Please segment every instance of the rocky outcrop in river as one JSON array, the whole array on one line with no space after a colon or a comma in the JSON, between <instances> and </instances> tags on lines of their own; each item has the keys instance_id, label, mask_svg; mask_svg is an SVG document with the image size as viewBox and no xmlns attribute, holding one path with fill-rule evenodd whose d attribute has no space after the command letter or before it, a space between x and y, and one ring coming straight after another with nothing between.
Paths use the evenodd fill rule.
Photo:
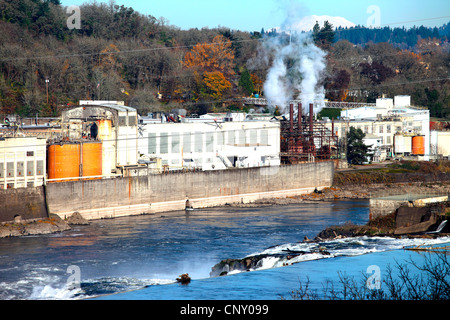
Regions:
<instances>
[{"instance_id":1,"label":"rocky outcrop in river","mask_svg":"<svg viewBox=\"0 0 450 320\"><path fill-rule=\"evenodd\" d=\"M90 224L89 222L83 218L80 214L76 212L70 217L66 220L61 219L58 215L51 215L50 217L32 221L24 221L20 219L19 215L14 222L6 223L0 225L0 238L21 236L38 235L42 235L49 234L66 231L71 229L70 225Z\"/></svg>"}]
</instances>

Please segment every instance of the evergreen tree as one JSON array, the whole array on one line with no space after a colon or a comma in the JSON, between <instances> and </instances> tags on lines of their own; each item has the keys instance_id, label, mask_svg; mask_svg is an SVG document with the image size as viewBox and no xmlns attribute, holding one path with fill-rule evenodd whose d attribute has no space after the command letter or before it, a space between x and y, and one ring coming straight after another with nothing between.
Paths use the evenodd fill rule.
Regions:
<instances>
[{"instance_id":1,"label":"evergreen tree","mask_svg":"<svg viewBox=\"0 0 450 320\"><path fill-rule=\"evenodd\" d=\"M242 72L239 82L239 85L244 91L247 95L250 95L255 91L253 81L252 81L250 72L246 69Z\"/></svg>"},{"instance_id":2,"label":"evergreen tree","mask_svg":"<svg viewBox=\"0 0 450 320\"><path fill-rule=\"evenodd\" d=\"M334 29L332 24L325 20L324 25L321 29L317 21L315 25L314 24L313 31L313 39L317 46L322 47L320 48L324 49L328 50L334 41L335 33Z\"/></svg>"},{"instance_id":3,"label":"evergreen tree","mask_svg":"<svg viewBox=\"0 0 450 320\"><path fill-rule=\"evenodd\" d=\"M354 127L350 127L350 130L348 134L347 141L347 161L352 164L361 164L367 160L367 155L369 147L364 144L363 140L365 136L361 129L355 129Z\"/></svg>"}]
</instances>

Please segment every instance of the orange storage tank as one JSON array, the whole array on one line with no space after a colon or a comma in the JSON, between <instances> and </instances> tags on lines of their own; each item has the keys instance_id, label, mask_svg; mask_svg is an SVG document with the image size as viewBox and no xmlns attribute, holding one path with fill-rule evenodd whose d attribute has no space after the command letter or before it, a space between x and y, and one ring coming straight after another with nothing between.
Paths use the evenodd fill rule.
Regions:
<instances>
[{"instance_id":1,"label":"orange storage tank","mask_svg":"<svg viewBox=\"0 0 450 320\"><path fill-rule=\"evenodd\" d=\"M82 144L82 176L86 177L87 176L97 176L102 175L102 142L92 142L86 143L86 142Z\"/></svg>"},{"instance_id":2,"label":"orange storage tank","mask_svg":"<svg viewBox=\"0 0 450 320\"><path fill-rule=\"evenodd\" d=\"M58 145L50 145L48 148L48 178L51 179L65 178L78 177L79 173L80 157L79 158L80 150L80 144L65 144L61 145L57 144Z\"/></svg>"},{"instance_id":3,"label":"orange storage tank","mask_svg":"<svg viewBox=\"0 0 450 320\"><path fill-rule=\"evenodd\" d=\"M423 136L416 136L412 137L412 154L415 155L424 155L425 153L425 137Z\"/></svg>"}]
</instances>

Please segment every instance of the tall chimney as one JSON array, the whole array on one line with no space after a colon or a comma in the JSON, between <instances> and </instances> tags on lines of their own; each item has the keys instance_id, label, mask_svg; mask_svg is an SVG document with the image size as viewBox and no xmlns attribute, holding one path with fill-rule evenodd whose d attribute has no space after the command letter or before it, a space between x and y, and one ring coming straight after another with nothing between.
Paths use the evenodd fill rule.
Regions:
<instances>
[{"instance_id":1,"label":"tall chimney","mask_svg":"<svg viewBox=\"0 0 450 320\"><path fill-rule=\"evenodd\" d=\"M291 102L290 107L290 132L293 132L293 119L294 121L293 116L294 118L293 113L293 105Z\"/></svg>"},{"instance_id":2,"label":"tall chimney","mask_svg":"<svg viewBox=\"0 0 450 320\"><path fill-rule=\"evenodd\" d=\"M310 103L309 108L309 128L311 134L313 131L313 105L314 104Z\"/></svg>"},{"instance_id":3,"label":"tall chimney","mask_svg":"<svg viewBox=\"0 0 450 320\"><path fill-rule=\"evenodd\" d=\"M302 105L300 102L298 105L298 119L297 117L298 123L298 132L302 132Z\"/></svg>"}]
</instances>

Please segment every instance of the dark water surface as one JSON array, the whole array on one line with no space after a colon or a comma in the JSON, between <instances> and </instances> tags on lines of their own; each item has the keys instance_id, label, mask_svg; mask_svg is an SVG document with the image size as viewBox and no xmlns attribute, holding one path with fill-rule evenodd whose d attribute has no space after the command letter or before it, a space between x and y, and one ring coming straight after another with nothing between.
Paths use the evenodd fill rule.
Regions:
<instances>
[{"instance_id":1,"label":"dark water surface","mask_svg":"<svg viewBox=\"0 0 450 320\"><path fill-rule=\"evenodd\" d=\"M334 202L304 203L296 205L253 208L236 208L228 207L168 213L164 215L148 215L91 221L89 226L75 226L71 231L50 235L0 239L0 299L77 299L114 293L127 292L121 294L102 296L103 299L275 299L295 288L299 277L297 268L310 268L306 273L303 269L300 274L314 276L321 267L330 272L330 267L344 267L345 257L367 253L371 256L409 244L389 239L362 239L355 242L338 242L327 244L337 256L331 259L303 262L287 267L277 267L277 261L267 261L263 270L209 279L210 268L224 258L239 258L288 246L292 247L305 245L299 243L304 237L313 238L327 226L352 222L356 224L366 223L368 219L368 201L336 201ZM194 281L188 286L181 286L173 281L182 273L188 273ZM367 268L366 261L361 264L361 270ZM80 280L80 285L71 287Z\"/></svg>"}]
</instances>

